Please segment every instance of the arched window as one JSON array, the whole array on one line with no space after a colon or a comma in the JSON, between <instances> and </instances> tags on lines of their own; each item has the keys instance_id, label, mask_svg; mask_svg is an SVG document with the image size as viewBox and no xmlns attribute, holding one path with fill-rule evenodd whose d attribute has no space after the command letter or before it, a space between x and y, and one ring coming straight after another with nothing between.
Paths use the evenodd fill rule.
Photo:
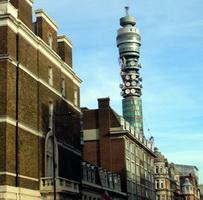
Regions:
<instances>
[{"instance_id":1,"label":"arched window","mask_svg":"<svg viewBox=\"0 0 203 200\"><path fill-rule=\"evenodd\" d=\"M55 145L55 163L56 169L55 173L57 173L54 175L58 176L58 147L56 141L54 142L52 133L51 131L47 134L45 144L45 176L48 177L53 177L53 173L54 159L53 148L54 146L52 145Z\"/></svg>"}]
</instances>

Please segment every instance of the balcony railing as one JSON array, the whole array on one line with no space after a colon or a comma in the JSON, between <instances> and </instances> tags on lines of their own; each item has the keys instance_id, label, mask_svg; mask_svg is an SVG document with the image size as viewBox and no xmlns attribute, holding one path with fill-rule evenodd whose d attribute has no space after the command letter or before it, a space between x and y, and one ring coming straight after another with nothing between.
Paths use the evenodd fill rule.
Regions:
<instances>
[{"instance_id":1,"label":"balcony railing","mask_svg":"<svg viewBox=\"0 0 203 200\"><path fill-rule=\"evenodd\" d=\"M79 193L79 183L72 180L67 179L59 177L57 177L56 180L56 191L57 193L64 192ZM53 178L51 177L45 177L40 179L40 190L42 193L53 192Z\"/></svg>"}]
</instances>

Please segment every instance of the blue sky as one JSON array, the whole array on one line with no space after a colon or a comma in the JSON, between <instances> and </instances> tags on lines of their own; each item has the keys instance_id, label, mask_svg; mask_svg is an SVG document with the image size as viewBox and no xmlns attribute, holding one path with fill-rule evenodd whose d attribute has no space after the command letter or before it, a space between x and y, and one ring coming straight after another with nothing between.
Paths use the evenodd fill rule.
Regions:
<instances>
[{"instance_id":1,"label":"blue sky","mask_svg":"<svg viewBox=\"0 0 203 200\"><path fill-rule=\"evenodd\" d=\"M43 8L55 22L59 25L59 29L58 33L67 35L73 43L73 58L74 70L83 81L81 88L81 105L90 108L97 108L97 98L106 97L110 97L111 101L111 106L117 113L122 114L121 107L121 99L119 85L122 82L120 76L120 69L118 63L118 50L116 46L116 36L119 25L119 19L125 15L124 8L129 2L130 8L130 14L136 18L137 22L136 26L140 29L142 40L140 63L143 67L140 72L143 79L143 109L145 129L145 134L148 139L152 134L155 138L155 144L170 162L181 164L196 165L199 170L200 180L203 184L203 74L203 0L144 0L140 1L134 0L104 0L100 1L90 0L60 0L56 1L50 0L35 0L34 9Z\"/></svg>"}]
</instances>

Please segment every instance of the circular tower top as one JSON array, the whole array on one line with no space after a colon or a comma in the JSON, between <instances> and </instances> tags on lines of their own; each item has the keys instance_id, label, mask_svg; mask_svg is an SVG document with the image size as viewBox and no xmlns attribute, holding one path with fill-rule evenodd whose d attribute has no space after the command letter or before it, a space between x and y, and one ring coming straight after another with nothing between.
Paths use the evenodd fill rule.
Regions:
<instances>
[{"instance_id":1,"label":"circular tower top","mask_svg":"<svg viewBox=\"0 0 203 200\"><path fill-rule=\"evenodd\" d=\"M127 25L132 25L133 27L136 23L136 22L135 18L130 16L125 16L127 17L122 17L120 20L120 25L123 27Z\"/></svg>"},{"instance_id":2,"label":"circular tower top","mask_svg":"<svg viewBox=\"0 0 203 200\"><path fill-rule=\"evenodd\" d=\"M136 21L134 17L129 16L129 9L131 9L127 6L128 7L125 7L126 12L126 16L121 18L120 21L120 25L124 27L124 26L129 25L130 25L134 26L136 23Z\"/></svg>"}]
</instances>

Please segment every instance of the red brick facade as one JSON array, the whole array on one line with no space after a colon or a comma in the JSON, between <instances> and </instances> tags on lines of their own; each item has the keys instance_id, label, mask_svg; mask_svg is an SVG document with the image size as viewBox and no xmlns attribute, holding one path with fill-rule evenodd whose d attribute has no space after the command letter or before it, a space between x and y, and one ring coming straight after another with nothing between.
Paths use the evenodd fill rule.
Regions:
<instances>
[{"instance_id":1,"label":"red brick facade","mask_svg":"<svg viewBox=\"0 0 203 200\"><path fill-rule=\"evenodd\" d=\"M111 108L109 103L111 99L107 98L102 99L98 99L98 109L92 110L85 108L83 110L83 134L84 139L83 156L83 160L87 162L103 168L107 170L120 175L121 179L121 187L122 191L128 193L128 198L129 200L137 198L148 199L155 199L154 182L153 175L154 177L153 164L154 154L146 145L142 140L139 141L135 136L133 131L128 127L125 121L122 122L119 115L116 114ZM148 176L150 176L150 181L147 179ZM141 152L139 154L135 153L137 151ZM147 173L147 177L145 177L146 172ZM135 188L132 190L133 186Z\"/></svg>"}]
</instances>

